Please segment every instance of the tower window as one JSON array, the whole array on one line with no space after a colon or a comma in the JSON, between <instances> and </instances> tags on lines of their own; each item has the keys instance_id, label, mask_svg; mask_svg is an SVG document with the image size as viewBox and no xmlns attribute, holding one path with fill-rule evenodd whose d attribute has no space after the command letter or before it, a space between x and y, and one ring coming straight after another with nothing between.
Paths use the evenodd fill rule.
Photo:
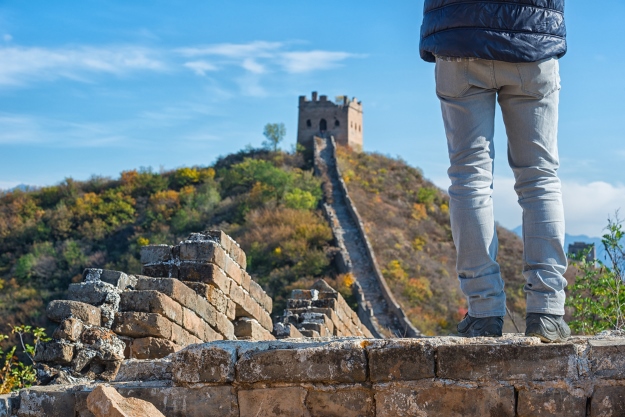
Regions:
<instances>
[{"instance_id":1,"label":"tower window","mask_svg":"<svg viewBox=\"0 0 625 417\"><path fill-rule=\"evenodd\" d=\"M309 118L306 122L306 125L309 129L312 125L311 121Z\"/></svg>"},{"instance_id":2,"label":"tower window","mask_svg":"<svg viewBox=\"0 0 625 417\"><path fill-rule=\"evenodd\" d=\"M323 132L327 130L327 121L325 119L321 119L320 121L319 128L321 132Z\"/></svg>"},{"instance_id":3,"label":"tower window","mask_svg":"<svg viewBox=\"0 0 625 417\"><path fill-rule=\"evenodd\" d=\"M335 120L334 126L337 127L341 126L340 125L340 124L339 120Z\"/></svg>"}]
</instances>

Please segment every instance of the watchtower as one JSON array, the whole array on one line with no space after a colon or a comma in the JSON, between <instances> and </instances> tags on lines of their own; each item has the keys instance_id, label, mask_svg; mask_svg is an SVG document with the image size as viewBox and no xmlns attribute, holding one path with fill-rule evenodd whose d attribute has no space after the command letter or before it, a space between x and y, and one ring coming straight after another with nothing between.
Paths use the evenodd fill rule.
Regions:
<instances>
[{"instance_id":1,"label":"watchtower","mask_svg":"<svg viewBox=\"0 0 625 417\"><path fill-rule=\"evenodd\" d=\"M317 92L312 92L312 100L308 100L306 96L299 96L299 114L297 143L311 149L313 145L312 140L314 136L326 137L333 136L337 144L349 147L354 150L361 151L363 145L362 122L362 103L355 98L350 100L347 96L338 97L336 102L329 101L326 95L317 96Z\"/></svg>"}]
</instances>

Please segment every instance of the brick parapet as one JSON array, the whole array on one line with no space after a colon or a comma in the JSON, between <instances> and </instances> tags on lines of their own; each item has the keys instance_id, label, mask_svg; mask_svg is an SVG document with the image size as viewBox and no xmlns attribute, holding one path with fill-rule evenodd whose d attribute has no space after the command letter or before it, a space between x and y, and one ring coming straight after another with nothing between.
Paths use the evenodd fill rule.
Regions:
<instances>
[{"instance_id":1,"label":"brick parapet","mask_svg":"<svg viewBox=\"0 0 625 417\"><path fill-rule=\"evenodd\" d=\"M442 337L414 339L367 339L357 338L271 341L265 342L223 341L191 346L180 351L171 358L158 361L125 361L121 368L119 382L112 383L122 395L136 396L150 401L167 416L192 416L209 415L242 416L258 415L269 416L289 415L302 416L474 416L589 416L622 415L625 411L625 378L621 350L625 343L624 337L577 337L563 344L541 344L537 338L506 335L500 339ZM84 415L84 398L95 385L40 387L21 391L21 403L17 412L1 415L40 416ZM140 378L149 382L132 381Z\"/></svg>"}]
</instances>

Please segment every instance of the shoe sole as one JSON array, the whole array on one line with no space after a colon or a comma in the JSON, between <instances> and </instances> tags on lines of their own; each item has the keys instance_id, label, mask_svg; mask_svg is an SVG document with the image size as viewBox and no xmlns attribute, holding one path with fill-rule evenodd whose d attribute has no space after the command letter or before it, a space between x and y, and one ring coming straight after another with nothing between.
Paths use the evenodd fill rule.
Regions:
<instances>
[{"instance_id":1,"label":"shoe sole","mask_svg":"<svg viewBox=\"0 0 625 417\"><path fill-rule=\"evenodd\" d=\"M569 338L565 339L561 338L554 339L550 339L543 335L538 333L529 333L525 335L528 337L536 337L540 339L543 343L554 343L563 342L567 340Z\"/></svg>"}]
</instances>

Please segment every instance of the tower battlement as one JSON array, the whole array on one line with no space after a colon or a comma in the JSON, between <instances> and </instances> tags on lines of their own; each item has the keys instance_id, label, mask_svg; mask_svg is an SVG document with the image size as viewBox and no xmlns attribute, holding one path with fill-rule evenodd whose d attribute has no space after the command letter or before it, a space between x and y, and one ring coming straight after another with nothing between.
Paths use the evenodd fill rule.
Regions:
<instances>
[{"instance_id":1,"label":"tower battlement","mask_svg":"<svg viewBox=\"0 0 625 417\"><path fill-rule=\"evenodd\" d=\"M346 96L339 96L336 101L330 101L326 95L318 96L318 92L312 92L310 101L306 96L299 96L298 143L312 150L314 136L326 137L333 136L339 145L347 146L355 150L362 150L363 143L362 126L362 102L354 98L350 99Z\"/></svg>"}]
</instances>

